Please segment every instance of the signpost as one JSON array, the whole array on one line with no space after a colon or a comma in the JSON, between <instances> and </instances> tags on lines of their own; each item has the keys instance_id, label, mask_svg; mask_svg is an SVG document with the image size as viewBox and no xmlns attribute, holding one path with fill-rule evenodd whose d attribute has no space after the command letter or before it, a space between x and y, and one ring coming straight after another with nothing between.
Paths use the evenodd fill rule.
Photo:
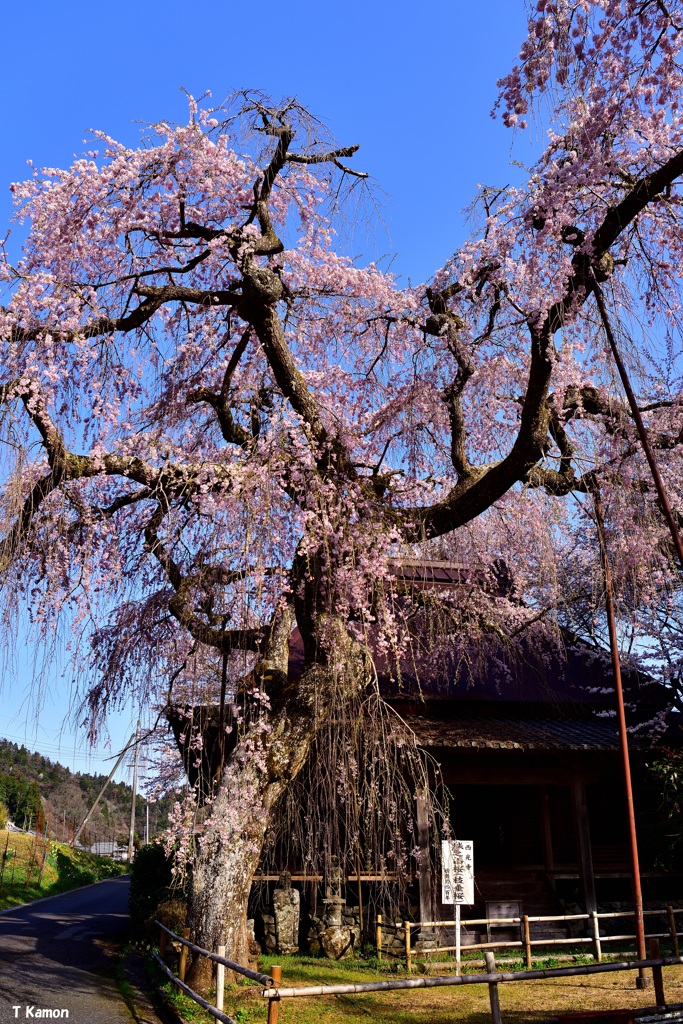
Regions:
<instances>
[{"instance_id":1,"label":"signpost","mask_svg":"<svg viewBox=\"0 0 683 1024\"><path fill-rule=\"evenodd\" d=\"M454 905L455 919L456 957L457 972L460 973L461 956L460 909L462 904L474 904L473 842L460 840L442 840L442 904L447 905Z\"/></svg>"}]
</instances>

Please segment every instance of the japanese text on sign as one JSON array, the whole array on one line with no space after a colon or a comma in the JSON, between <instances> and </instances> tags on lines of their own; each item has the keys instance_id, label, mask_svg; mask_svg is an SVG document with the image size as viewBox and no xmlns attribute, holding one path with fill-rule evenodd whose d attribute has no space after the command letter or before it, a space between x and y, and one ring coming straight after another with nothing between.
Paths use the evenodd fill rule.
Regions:
<instances>
[{"instance_id":1,"label":"japanese text on sign","mask_svg":"<svg viewBox=\"0 0 683 1024\"><path fill-rule=\"evenodd\" d=\"M442 904L474 904L473 841L445 840L442 843Z\"/></svg>"}]
</instances>

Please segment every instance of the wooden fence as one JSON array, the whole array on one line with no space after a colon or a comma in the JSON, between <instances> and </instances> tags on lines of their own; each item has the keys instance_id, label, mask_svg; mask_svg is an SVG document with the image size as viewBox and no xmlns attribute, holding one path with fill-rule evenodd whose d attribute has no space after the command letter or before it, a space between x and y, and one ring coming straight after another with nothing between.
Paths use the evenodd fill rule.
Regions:
<instances>
[{"instance_id":1,"label":"wooden fence","mask_svg":"<svg viewBox=\"0 0 683 1024\"><path fill-rule=\"evenodd\" d=\"M487 984L493 1024L502 1024L498 987L502 983L581 976L612 972L652 970L657 1012L665 1012L667 1008L663 976L663 967L683 965L683 956L661 958L658 938L650 939L650 959L517 972L500 972L496 970L495 957L491 950L485 951L486 973L443 977L422 977L365 983L292 987L282 987L281 982L281 968L273 965L270 976L262 974L229 960L220 952L214 953L192 944L186 934L179 936L157 922L161 930L160 954L153 956L167 976L187 995L223 1024L236 1024L223 1010L224 971L226 967L261 985L261 996L268 1000L268 1024L277 1024L279 1004L282 999L295 998L317 998L333 995L359 994L371 992L452 986ZM208 958L217 963L216 1006L210 1004L185 984L184 979L188 949ZM169 937L182 945L178 977L174 975L163 960Z\"/></svg>"},{"instance_id":2,"label":"wooden fence","mask_svg":"<svg viewBox=\"0 0 683 1024\"><path fill-rule=\"evenodd\" d=\"M223 1012L225 971L226 968L259 984L264 992L279 985L281 976L281 968L273 965L270 976L258 972L225 958L225 946L219 946L216 953L207 950L195 945L189 941L189 929L184 930L183 936L177 935L157 920L156 923L160 929L159 955L153 954L155 960L170 980L188 996L223 1024L235 1024L234 1020ZM211 1004L185 984L185 979L188 951L192 951L208 958L217 964L216 979L216 1006ZM166 953L169 938L179 943L181 947L178 975L174 975L163 959ZM278 1012L278 1002L271 1000L268 1005L268 1024L277 1024Z\"/></svg>"},{"instance_id":3,"label":"wooden fence","mask_svg":"<svg viewBox=\"0 0 683 1024\"><path fill-rule=\"evenodd\" d=\"M421 958L436 953L513 948L523 948L527 969L531 968L533 946L582 945L591 944L598 964L602 962L602 945L613 942L626 942L637 939L635 933L609 935L600 933L599 921L620 918L634 918L634 911L613 912L567 915L554 915L472 919L459 922L461 930L478 926L511 927L520 926L520 938L467 944L460 946L439 946L433 950L420 951ZM377 915L376 946L379 959L386 954L406 960L408 971L412 969L415 935L416 931L454 930L455 921L407 922L383 923L382 915ZM590 934L581 936L550 938L532 938L531 926L536 923L556 923L586 921ZM683 932L678 930L676 915L683 914L683 908L668 906L664 909L643 911L644 916L656 916L667 919L667 931L646 934L646 938L671 939L675 957L679 954L679 939ZM386 931L404 932L404 942L400 953L387 947L384 940Z\"/></svg>"}]
</instances>

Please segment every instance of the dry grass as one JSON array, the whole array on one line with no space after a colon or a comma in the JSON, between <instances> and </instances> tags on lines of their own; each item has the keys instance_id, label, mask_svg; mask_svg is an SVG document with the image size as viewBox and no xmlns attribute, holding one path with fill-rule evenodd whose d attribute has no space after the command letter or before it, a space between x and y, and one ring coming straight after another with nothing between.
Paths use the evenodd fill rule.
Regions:
<instances>
[{"instance_id":1,"label":"dry grass","mask_svg":"<svg viewBox=\"0 0 683 1024\"><path fill-rule=\"evenodd\" d=\"M486 984L459 987L360 994L356 995L289 999L280 1003L279 1024L365 1024L372 1020L387 1024L451 1024L455 1021L466 1021L470 1024L491 1024L488 991ZM619 972L609 974L501 984L499 990L504 1024L530 1024L568 1013L646 1008L652 1007L654 1000L652 988L642 991L635 988L635 972ZM358 964L342 965L306 958L280 957L284 985L329 984L386 980L389 976ZM266 1006L257 989L240 986L226 988L225 1011L240 1024L258 1024L266 1020ZM668 1003L683 1003L683 967L671 967L663 971ZM185 1018L194 1021L211 1020L196 1006L181 998L176 1004ZM269 957L263 964L266 969L271 961Z\"/></svg>"}]
</instances>

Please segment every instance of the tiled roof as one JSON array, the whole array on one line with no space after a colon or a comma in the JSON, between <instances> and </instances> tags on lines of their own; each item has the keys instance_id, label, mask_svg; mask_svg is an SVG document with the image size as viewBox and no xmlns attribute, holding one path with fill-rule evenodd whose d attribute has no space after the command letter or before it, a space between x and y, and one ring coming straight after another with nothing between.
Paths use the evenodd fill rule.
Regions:
<instances>
[{"instance_id":1,"label":"tiled roof","mask_svg":"<svg viewBox=\"0 0 683 1024\"><path fill-rule=\"evenodd\" d=\"M406 720L421 746L437 748L543 750L602 750L609 751L618 749L619 740L616 720L593 718L585 720L534 719L530 720L490 717L482 715L452 720L412 717ZM630 741L635 746L639 745L638 735L634 734Z\"/></svg>"}]
</instances>

